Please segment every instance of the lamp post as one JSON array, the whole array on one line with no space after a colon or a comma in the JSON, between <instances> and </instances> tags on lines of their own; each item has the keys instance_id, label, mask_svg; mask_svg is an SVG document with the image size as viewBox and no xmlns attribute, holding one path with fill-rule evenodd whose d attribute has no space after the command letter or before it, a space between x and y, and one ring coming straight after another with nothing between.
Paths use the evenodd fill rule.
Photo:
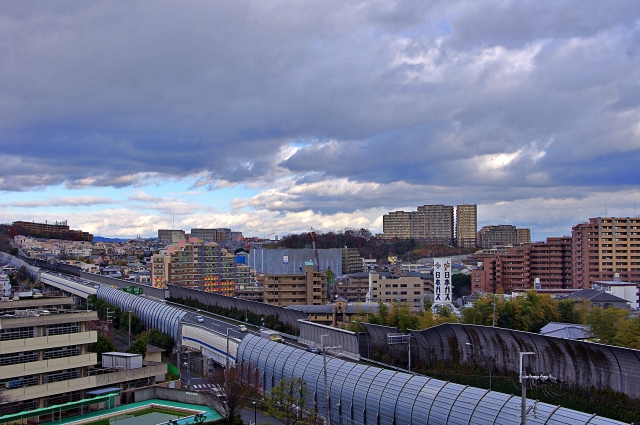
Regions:
<instances>
[{"instance_id":1,"label":"lamp post","mask_svg":"<svg viewBox=\"0 0 640 425\"><path fill-rule=\"evenodd\" d=\"M370 341L367 335L367 358L370 358ZM351 321L354 323L355 323L364 329L364 330L366 334L366 329L362 323L358 321L354 320ZM358 350L360 353L360 336L361 332L358 331Z\"/></svg>"},{"instance_id":2,"label":"lamp post","mask_svg":"<svg viewBox=\"0 0 640 425\"><path fill-rule=\"evenodd\" d=\"M527 377L523 373L523 356L528 355L535 355L535 352L520 352L520 381L522 388L521 412L521 425L526 425L526 383Z\"/></svg>"},{"instance_id":3,"label":"lamp post","mask_svg":"<svg viewBox=\"0 0 640 425\"><path fill-rule=\"evenodd\" d=\"M483 354L483 357L487 366L489 370L489 379L490 377L489 385L489 389L491 392L492 388L492 363L490 366L489 362L489 358L493 359L492 358L491 356L484 356ZM476 348L474 344L467 342L466 345L472 347L472 351L473 351L475 355L475 348Z\"/></svg>"},{"instance_id":4,"label":"lamp post","mask_svg":"<svg viewBox=\"0 0 640 425\"><path fill-rule=\"evenodd\" d=\"M229 364L229 330L234 328L227 328L226 331L226 367L228 370Z\"/></svg>"},{"instance_id":5,"label":"lamp post","mask_svg":"<svg viewBox=\"0 0 640 425\"><path fill-rule=\"evenodd\" d=\"M190 365L191 361L190 356L190 351L187 350L186 352L187 356L187 362L186 362L182 365L185 365L187 368L187 388L190 388Z\"/></svg>"},{"instance_id":6,"label":"lamp post","mask_svg":"<svg viewBox=\"0 0 640 425\"><path fill-rule=\"evenodd\" d=\"M254 401L252 402L254 409L254 425L257 425L257 411L256 407L257 405L256 401Z\"/></svg>"},{"instance_id":7,"label":"lamp post","mask_svg":"<svg viewBox=\"0 0 640 425\"><path fill-rule=\"evenodd\" d=\"M128 345L131 346L131 312L132 314L131 305L129 301L127 308L128 316Z\"/></svg>"},{"instance_id":8,"label":"lamp post","mask_svg":"<svg viewBox=\"0 0 640 425\"><path fill-rule=\"evenodd\" d=\"M328 349L341 349L341 346L325 346L324 339L330 335L326 334L321 336L321 342L323 353L324 377L325 394L326 412L325 423L329 425L331 424L330 417L330 399L329 394L327 373L326 358L326 353Z\"/></svg>"},{"instance_id":9,"label":"lamp post","mask_svg":"<svg viewBox=\"0 0 640 425\"><path fill-rule=\"evenodd\" d=\"M495 327L495 323L496 309L496 300L497 294L494 293L493 311L492 323L492 327Z\"/></svg>"}]
</instances>

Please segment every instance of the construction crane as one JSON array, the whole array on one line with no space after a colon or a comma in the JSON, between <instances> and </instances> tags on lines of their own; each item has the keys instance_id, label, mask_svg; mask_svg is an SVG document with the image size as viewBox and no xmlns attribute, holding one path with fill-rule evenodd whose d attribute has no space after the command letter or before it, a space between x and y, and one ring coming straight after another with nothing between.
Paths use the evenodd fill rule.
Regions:
<instances>
[{"instance_id":1,"label":"construction crane","mask_svg":"<svg viewBox=\"0 0 640 425\"><path fill-rule=\"evenodd\" d=\"M315 231L312 227L311 229L312 247L313 251L313 255L314 271L319 272L319 266L318 255L316 245L316 233Z\"/></svg>"}]
</instances>

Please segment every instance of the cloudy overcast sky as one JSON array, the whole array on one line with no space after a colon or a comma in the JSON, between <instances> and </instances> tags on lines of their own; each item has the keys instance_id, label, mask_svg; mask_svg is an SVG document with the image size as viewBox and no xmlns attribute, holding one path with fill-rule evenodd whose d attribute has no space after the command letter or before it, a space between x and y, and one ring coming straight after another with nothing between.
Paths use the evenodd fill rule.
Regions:
<instances>
[{"instance_id":1,"label":"cloudy overcast sky","mask_svg":"<svg viewBox=\"0 0 640 425\"><path fill-rule=\"evenodd\" d=\"M533 229L535 239L570 234L571 226L595 216L632 216L640 211L640 1L561 1L311 1L57 1L2 1L0 9L0 222L19 220L68 220L70 226L108 237L155 236L158 228L228 227L250 236L362 227L381 233L383 213L395 210L415 210L418 205L478 203L479 224L510 224Z\"/></svg>"}]
</instances>

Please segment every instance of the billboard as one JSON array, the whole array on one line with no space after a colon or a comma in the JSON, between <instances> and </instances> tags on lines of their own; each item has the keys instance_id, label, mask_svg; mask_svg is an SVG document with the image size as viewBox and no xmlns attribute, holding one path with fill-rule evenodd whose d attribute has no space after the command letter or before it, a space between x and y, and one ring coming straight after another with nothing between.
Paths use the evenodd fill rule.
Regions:
<instances>
[{"instance_id":1,"label":"billboard","mask_svg":"<svg viewBox=\"0 0 640 425\"><path fill-rule=\"evenodd\" d=\"M452 292L451 267L452 263L450 258L434 258L434 266L433 270L434 276L434 305L439 304L452 304Z\"/></svg>"}]
</instances>

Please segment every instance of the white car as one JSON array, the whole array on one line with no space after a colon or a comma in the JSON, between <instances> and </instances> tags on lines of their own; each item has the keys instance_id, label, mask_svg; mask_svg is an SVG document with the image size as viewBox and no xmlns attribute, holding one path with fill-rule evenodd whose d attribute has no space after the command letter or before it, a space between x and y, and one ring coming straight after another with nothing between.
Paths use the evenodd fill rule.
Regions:
<instances>
[{"instance_id":1,"label":"white car","mask_svg":"<svg viewBox=\"0 0 640 425\"><path fill-rule=\"evenodd\" d=\"M203 317L198 315L199 316L195 316L195 319L198 321L196 322L202 323L204 322L204 318Z\"/></svg>"},{"instance_id":2,"label":"white car","mask_svg":"<svg viewBox=\"0 0 640 425\"><path fill-rule=\"evenodd\" d=\"M248 332L248 328L244 325L239 325L238 327L238 331L241 332Z\"/></svg>"}]
</instances>

